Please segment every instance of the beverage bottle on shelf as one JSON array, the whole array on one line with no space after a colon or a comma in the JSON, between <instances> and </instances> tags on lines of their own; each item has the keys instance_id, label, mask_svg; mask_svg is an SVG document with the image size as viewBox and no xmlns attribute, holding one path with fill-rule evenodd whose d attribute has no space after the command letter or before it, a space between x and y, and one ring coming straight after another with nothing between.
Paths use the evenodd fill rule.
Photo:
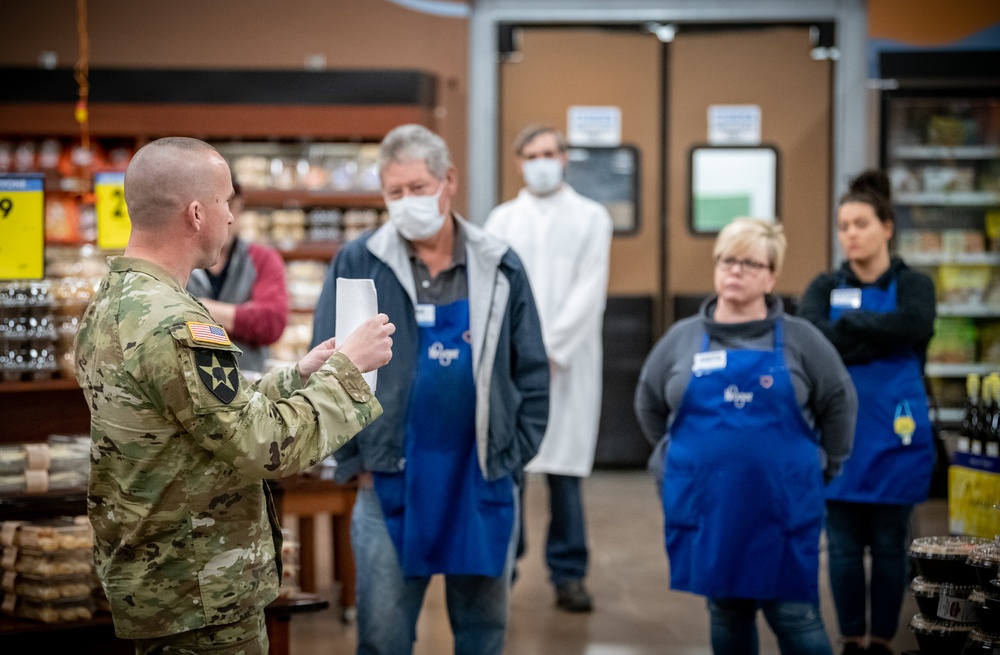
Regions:
<instances>
[{"instance_id":1,"label":"beverage bottle on shelf","mask_svg":"<svg viewBox=\"0 0 1000 655\"><path fill-rule=\"evenodd\" d=\"M991 424L987 437L984 442L984 454L990 457L1000 457L1000 374L994 373L990 375L995 379L992 385L992 404L994 408L993 418Z\"/></svg>"},{"instance_id":2,"label":"beverage bottle on shelf","mask_svg":"<svg viewBox=\"0 0 1000 655\"><path fill-rule=\"evenodd\" d=\"M957 451L965 453L969 452L972 436L979 431L979 418L980 376L975 373L969 373L966 378L966 386L967 396L957 444Z\"/></svg>"},{"instance_id":3,"label":"beverage bottle on shelf","mask_svg":"<svg viewBox=\"0 0 1000 655\"><path fill-rule=\"evenodd\" d=\"M992 410L992 388L994 384L994 379L990 376L984 376L981 382L981 386L980 390L977 429L970 434L970 443L969 452L974 455L981 455L983 451L983 447L984 441L989 432L994 412Z\"/></svg>"}]
</instances>

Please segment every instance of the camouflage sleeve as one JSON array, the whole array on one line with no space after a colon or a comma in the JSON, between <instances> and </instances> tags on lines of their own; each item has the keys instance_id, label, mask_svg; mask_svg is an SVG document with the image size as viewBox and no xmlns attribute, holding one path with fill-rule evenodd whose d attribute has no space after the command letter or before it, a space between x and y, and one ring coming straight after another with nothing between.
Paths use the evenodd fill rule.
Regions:
<instances>
[{"instance_id":1,"label":"camouflage sleeve","mask_svg":"<svg viewBox=\"0 0 1000 655\"><path fill-rule=\"evenodd\" d=\"M294 391L302 389L302 383L296 366L289 366L276 369L267 373L255 383L253 388L258 392L263 394L269 399L273 401L283 398L289 398Z\"/></svg>"},{"instance_id":2,"label":"camouflage sleeve","mask_svg":"<svg viewBox=\"0 0 1000 655\"><path fill-rule=\"evenodd\" d=\"M187 329L182 324L170 330L176 355L175 366L168 366L162 353L157 359L161 364L143 374L164 381L161 387L171 392L159 394L166 413L172 415L195 441L247 477L274 479L291 475L313 466L331 454L379 416L382 409L357 369L344 355L336 354L302 386L297 374L286 370L260 380L266 394L254 389L239 372L232 346L216 346L193 341ZM271 394L288 397L271 400ZM167 377L173 377L173 384L166 382Z\"/></svg>"}]
</instances>

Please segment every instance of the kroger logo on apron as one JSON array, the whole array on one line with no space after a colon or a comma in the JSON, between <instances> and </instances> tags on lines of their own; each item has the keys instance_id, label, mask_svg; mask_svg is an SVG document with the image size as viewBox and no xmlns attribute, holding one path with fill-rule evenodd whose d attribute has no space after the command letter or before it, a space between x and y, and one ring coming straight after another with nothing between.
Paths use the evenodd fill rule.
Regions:
<instances>
[{"instance_id":1,"label":"kroger logo on apron","mask_svg":"<svg viewBox=\"0 0 1000 655\"><path fill-rule=\"evenodd\" d=\"M746 404L753 401L753 392L740 392L738 387L734 384L725 388L724 393L724 402L733 403L734 407L741 410Z\"/></svg>"},{"instance_id":2,"label":"kroger logo on apron","mask_svg":"<svg viewBox=\"0 0 1000 655\"><path fill-rule=\"evenodd\" d=\"M458 359L459 355L459 349L446 349L441 342L434 342L428 349L428 358L432 360L437 360L441 366L446 367L450 365L452 361Z\"/></svg>"}]
</instances>

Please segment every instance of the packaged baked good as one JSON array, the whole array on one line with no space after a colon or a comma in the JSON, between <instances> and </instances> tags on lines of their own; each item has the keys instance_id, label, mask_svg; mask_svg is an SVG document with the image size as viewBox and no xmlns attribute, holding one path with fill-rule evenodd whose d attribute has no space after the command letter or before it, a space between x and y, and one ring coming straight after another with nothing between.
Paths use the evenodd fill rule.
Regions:
<instances>
[{"instance_id":1,"label":"packaged baked good","mask_svg":"<svg viewBox=\"0 0 1000 655\"><path fill-rule=\"evenodd\" d=\"M33 551L48 552L62 550L92 549L93 543L92 529L85 517L62 517L29 522L15 521L6 521L0 524L0 544L6 547L16 547Z\"/></svg>"},{"instance_id":2,"label":"packaged baked good","mask_svg":"<svg viewBox=\"0 0 1000 655\"><path fill-rule=\"evenodd\" d=\"M909 549L909 555L915 563L919 574L929 581L964 586L974 586L977 582L975 572L972 568L966 565L966 559L976 545L987 542L985 538L969 536L930 536L913 539Z\"/></svg>"},{"instance_id":3,"label":"packaged baked good","mask_svg":"<svg viewBox=\"0 0 1000 655\"><path fill-rule=\"evenodd\" d=\"M915 614L909 625L915 636L919 646L920 655L956 655L960 653L972 628L971 624L963 624L947 621L929 619L920 614Z\"/></svg>"},{"instance_id":4,"label":"packaged baked good","mask_svg":"<svg viewBox=\"0 0 1000 655\"><path fill-rule=\"evenodd\" d=\"M92 595L93 589L93 577L87 574L81 574L65 576L41 577L7 571L0 580L0 587L6 593L10 593L35 600L55 600L67 598L78 598Z\"/></svg>"},{"instance_id":5,"label":"packaged baked good","mask_svg":"<svg viewBox=\"0 0 1000 655\"><path fill-rule=\"evenodd\" d=\"M9 594L5 594L2 606L2 612L21 618L35 620L47 623L61 623L92 619L95 610L93 600L88 596L79 598L45 601Z\"/></svg>"},{"instance_id":6,"label":"packaged baked good","mask_svg":"<svg viewBox=\"0 0 1000 655\"><path fill-rule=\"evenodd\" d=\"M61 550L48 552L34 551L12 547L4 547L0 562L2 570L43 577L51 577L71 575L92 574L94 569L93 549Z\"/></svg>"}]
</instances>

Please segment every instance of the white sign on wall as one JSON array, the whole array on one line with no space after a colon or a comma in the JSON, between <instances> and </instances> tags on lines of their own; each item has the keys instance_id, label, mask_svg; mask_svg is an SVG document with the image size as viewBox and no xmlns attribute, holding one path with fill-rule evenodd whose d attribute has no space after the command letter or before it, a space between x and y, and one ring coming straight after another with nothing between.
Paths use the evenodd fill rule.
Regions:
<instances>
[{"instance_id":1,"label":"white sign on wall","mask_svg":"<svg viewBox=\"0 0 1000 655\"><path fill-rule=\"evenodd\" d=\"M710 105L708 109L708 142L713 145L737 144L742 145L758 145L761 141L761 114L760 107L756 105Z\"/></svg>"},{"instance_id":2,"label":"white sign on wall","mask_svg":"<svg viewBox=\"0 0 1000 655\"><path fill-rule=\"evenodd\" d=\"M616 106L569 106L567 116L567 138L570 144L576 146L618 146L621 142L621 109Z\"/></svg>"}]
</instances>

